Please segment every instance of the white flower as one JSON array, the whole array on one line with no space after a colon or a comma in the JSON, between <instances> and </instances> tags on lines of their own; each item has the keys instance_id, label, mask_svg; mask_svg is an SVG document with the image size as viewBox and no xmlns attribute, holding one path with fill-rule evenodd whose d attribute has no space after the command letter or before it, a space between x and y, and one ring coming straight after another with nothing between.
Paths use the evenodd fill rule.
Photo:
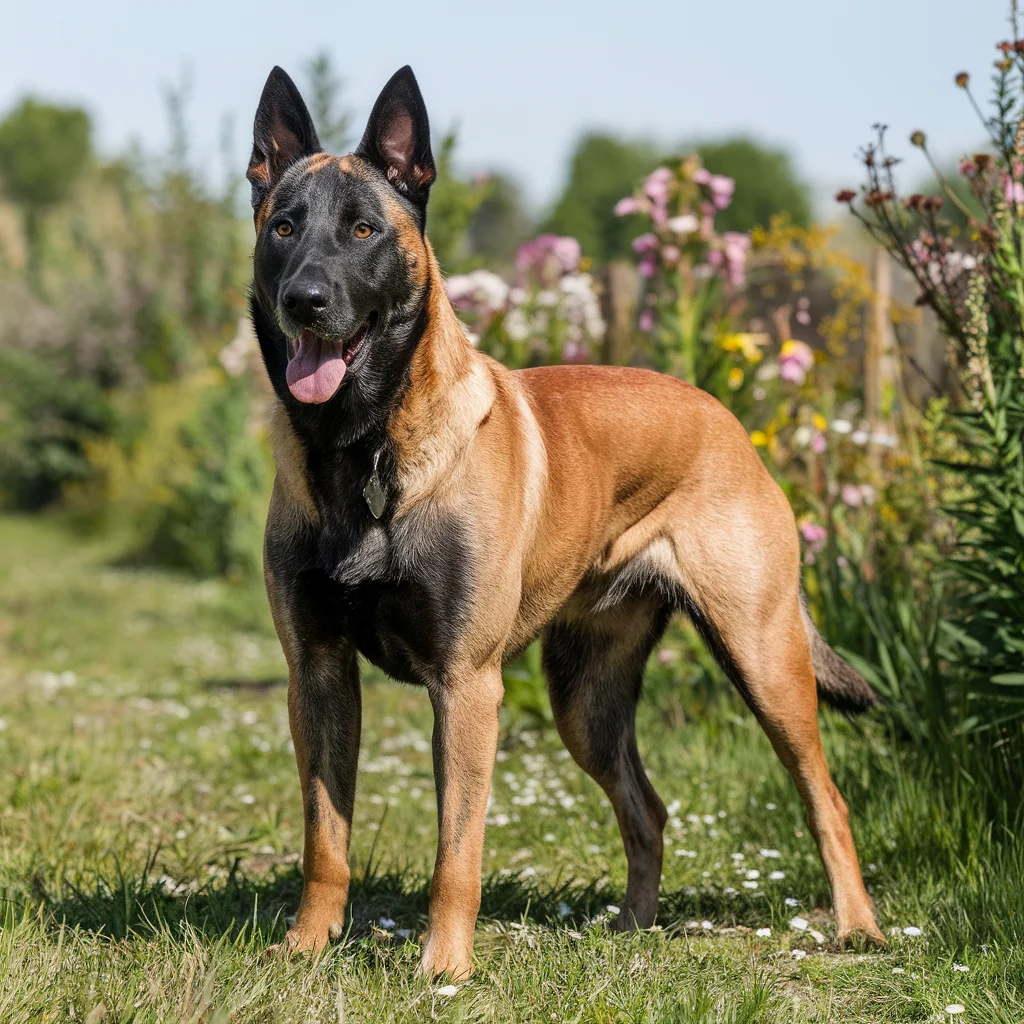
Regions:
<instances>
[{"instance_id":1,"label":"white flower","mask_svg":"<svg viewBox=\"0 0 1024 1024\"><path fill-rule=\"evenodd\" d=\"M848 420L842 419L839 419L832 421L831 426L832 430L841 434L850 434L853 428L852 425Z\"/></svg>"},{"instance_id":2,"label":"white flower","mask_svg":"<svg viewBox=\"0 0 1024 1024\"><path fill-rule=\"evenodd\" d=\"M781 858L781 851L774 849L767 849L763 848L759 850L761 857L772 859L776 859Z\"/></svg>"},{"instance_id":3,"label":"white flower","mask_svg":"<svg viewBox=\"0 0 1024 1024\"><path fill-rule=\"evenodd\" d=\"M746 878L752 880L758 879L760 876L760 871L756 869L751 869L746 871Z\"/></svg>"},{"instance_id":4,"label":"white flower","mask_svg":"<svg viewBox=\"0 0 1024 1024\"><path fill-rule=\"evenodd\" d=\"M707 814L702 817L703 823L707 825L714 825L717 820L714 815Z\"/></svg>"},{"instance_id":5,"label":"white flower","mask_svg":"<svg viewBox=\"0 0 1024 1024\"><path fill-rule=\"evenodd\" d=\"M907 926L902 929L902 933L906 936L911 937L916 937L922 935L922 929L916 926Z\"/></svg>"},{"instance_id":6,"label":"white flower","mask_svg":"<svg viewBox=\"0 0 1024 1024\"><path fill-rule=\"evenodd\" d=\"M572 915L572 908L563 902L559 902L557 906L558 913L561 918L566 918Z\"/></svg>"},{"instance_id":7,"label":"white flower","mask_svg":"<svg viewBox=\"0 0 1024 1024\"><path fill-rule=\"evenodd\" d=\"M666 223L666 227L674 233L680 235L694 233L699 227L699 220L692 214L684 214L669 219Z\"/></svg>"},{"instance_id":8,"label":"white flower","mask_svg":"<svg viewBox=\"0 0 1024 1024\"><path fill-rule=\"evenodd\" d=\"M750 880L751 881L744 881L742 884L744 888L752 890L756 890L759 886L759 882Z\"/></svg>"},{"instance_id":9,"label":"white flower","mask_svg":"<svg viewBox=\"0 0 1024 1024\"><path fill-rule=\"evenodd\" d=\"M955 963L952 966L953 971L957 972L968 973L969 969L967 966Z\"/></svg>"},{"instance_id":10,"label":"white flower","mask_svg":"<svg viewBox=\"0 0 1024 1024\"><path fill-rule=\"evenodd\" d=\"M784 904L788 907L794 907L798 906L799 902L796 898L790 897L785 897Z\"/></svg>"},{"instance_id":11,"label":"white flower","mask_svg":"<svg viewBox=\"0 0 1024 1024\"><path fill-rule=\"evenodd\" d=\"M705 930L713 930L714 926L712 922L708 920L703 920L700 924L701 928Z\"/></svg>"},{"instance_id":12,"label":"white flower","mask_svg":"<svg viewBox=\"0 0 1024 1024\"><path fill-rule=\"evenodd\" d=\"M804 959L807 955L805 951L800 949L793 949L790 954L792 958L796 960L800 960Z\"/></svg>"},{"instance_id":13,"label":"white flower","mask_svg":"<svg viewBox=\"0 0 1024 1024\"><path fill-rule=\"evenodd\" d=\"M683 849L677 849L675 852L675 856L680 857L696 858L697 854L696 851Z\"/></svg>"},{"instance_id":14,"label":"white flower","mask_svg":"<svg viewBox=\"0 0 1024 1024\"><path fill-rule=\"evenodd\" d=\"M859 446L866 444L869 439L869 434L863 430L856 430L851 436L852 441Z\"/></svg>"},{"instance_id":15,"label":"white flower","mask_svg":"<svg viewBox=\"0 0 1024 1024\"><path fill-rule=\"evenodd\" d=\"M904 968L896 967L892 969L892 975L901 975L905 973Z\"/></svg>"},{"instance_id":16,"label":"white flower","mask_svg":"<svg viewBox=\"0 0 1024 1024\"><path fill-rule=\"evenodd\" d=\"M452 997L456 995L458 991L458 986L453 984L449 984L436 989L436 995L447 997Z\"/></svg>"},{"instance_id":17,"label":"white flower","mask_svg":"<svg viewBox=\"0 0 1024 1024\"><path fill-rule=\"evenodd\" d=\"M777 805L772 802L768 802L765 804L765 808L770 811L774 811Z\"/></svg>"},{"instance_id":18,"label":"white flower","mask_svg":"<svg viewBox=\"0 0 1024 1024\"><path fill-rule=\"evenodd\" d=\"M802 931L806 930L808 927L808 921L800 917L795 917L789 921L789 926L795 930Z\"/></svg>"},{"instance_id":19,"label":"white flower","mask_svg":"<svg viewBox=\"0 0 1024 1024\"><path fill-rule=\"evenodd\" d=\"M771 927L764 927L756 930L756 936L760 938L766 938L771 936Z\"/></svg>"},{"instance_id":20,"label":"white flower","mask_svg":"<svg viewBox=\"0 0 1024 1024\"><path fill-rule=\"evenodd\" d=\"M411 936L411 930L406 928L400 928L396 930L396 935L400 938L405 939L409 939Z\"/></svg>"},{"instance_id":21,"label":"white flower","mask_svg":"<svg viewBox=\"0 0 1024 1024\"><path fill-rule=\"evenodd\" d=\"M393 919L386 917L381 917L378 922L379 926L385 930L390 930L394 929L396 923Z\"/></svg>"},{"instance_id":22,"label":"white flower","mask_svg":"<svg viewBox=\"0 0 1024 1024\"><path fill-rule=\"evenodd\" d=\"M8 724L6 720L0 717L0 731L4 731L7 727Z\"/></svg>"},{"instance_id":23,"label":"white flower","mask_svg":"<svg viewBox=\"0 0 1024 1024\"><path fill-rule=\"evenodd\" d=\"M779 870L775 870L769 873L769 880L776 881L781 880L785 878L785 873Z\"/></svg>"},{"instance_id":24,"label":"white flower","mask_svg":"<svg viewBox=\"0 0 1024 1024\"><path fill-rule=\"evenodd\" d=\"M673 799L666 809L667 812L670 817L676 815L681 807L681 802L677 799Z\"/></svg>"},{"instance_id":25,"label":"white flower","mask_svg":"<svg viewBox=\"0 0 1024 1024\"><path fill-rule=\"evenodd\" d=\"M620 907L613 905L607 905L605 909L609 914L614 915L618 915L620 912Z\"/></svg>"},{"instance_id":26,"label":"white flower","mask_svg":"<svg viewBox=\"0 0 1024 1024\"><path fill-rule=\"evenodd\" d=\"M944 1009L946 1013L952 1016L958 1015L965 1012L965 1008L962 1004L954 1003L945 1006Z\"/></svg>"}]
</instances>

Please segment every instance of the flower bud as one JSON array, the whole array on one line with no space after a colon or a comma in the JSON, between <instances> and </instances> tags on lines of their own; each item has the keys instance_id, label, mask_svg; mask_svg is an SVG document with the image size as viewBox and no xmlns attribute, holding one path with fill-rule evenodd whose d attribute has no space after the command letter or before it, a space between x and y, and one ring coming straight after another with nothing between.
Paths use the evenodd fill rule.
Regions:
<instances>
[{"instance_id":1,"label":"flower bud","mask_svg":"<svg viewBox=\"0 0 1024 1024\"><path fill-rule=\"evenodd\" d=\"M969 74L966 72L960 72L955 77L955 83L957 87L965 89L967 88L969 81Z\"/></svg>"},{"instance_id":2,"label":"flower bud","mask_svg":"<svg viewBox=\"0 0 1024 1024\"><path fill-rule=\"evenodd\" d=\"M910 140L911 144L919 148L925 148L926 142L926 137L924 132L918 130L911 133Z\"/></svg>"}]
</instances>

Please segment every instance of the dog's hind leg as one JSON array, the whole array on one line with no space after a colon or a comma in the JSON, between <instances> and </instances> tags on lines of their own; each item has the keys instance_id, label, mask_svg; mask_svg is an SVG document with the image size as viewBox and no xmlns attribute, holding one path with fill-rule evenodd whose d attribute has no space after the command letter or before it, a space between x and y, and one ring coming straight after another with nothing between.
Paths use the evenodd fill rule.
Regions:
<instances>
[{"instance_id":1,"label":"dog's hind leg","mask_svg":"<svg viewBox=\"0 0 1024 1024\"><path fill-rule=\"evenodd\" d=\"M708 646L753 711L799 791L832 890L838 942L864 939L884 945L863 881L844 802L830 776L819 734L816 685L808 631L804 624L799 587L799 551L788 506L772 532L768 532L771 506L765 501L751 531L763 531L760 538L747 549L728 540L742 534L745 521L737 514L717 538L710 529L701 533L701 549L696 552L692 532L679 537L677 548L684 552L681 567L689 613Z\"/></svg>"},{"instance_id":2,"label":"dog's hind leg","mask_svg":"<svg viewBox=\"0 0 1024 1024\"><path fill-rule=\"evenodd\" d=\"M617 921L620 931L651 927L656 916L663 855L662 833L668 814L643 769L636 742L635 715L645 662L667 625L670 609L661 594L627 598L610 609L580 616L555 619L543 636L543 662L558 731L578 765L598 782L608 796L616 814L628 862L627 892Z\"/></svg>"}]
</instances>

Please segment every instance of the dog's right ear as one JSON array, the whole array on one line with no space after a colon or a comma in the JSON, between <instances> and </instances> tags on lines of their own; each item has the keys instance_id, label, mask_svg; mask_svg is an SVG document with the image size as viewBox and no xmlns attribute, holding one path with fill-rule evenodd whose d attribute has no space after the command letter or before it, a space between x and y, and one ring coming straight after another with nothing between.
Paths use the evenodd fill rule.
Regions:
<instances>
[{"instance_id":1,"label":"dog's right ear","mask_svg":"<svg viewBox=\"0 0 1024 1024\"><path fill-rule=\"evenodd\" d=\"M264 87L254 122L254 139L253 150L246 176L252 187L252 203L254 210L258 208L288 167L297 160L320 151L321 146L307 108L292 79L280 67L274 66Z\"/></svg>"}]
</instances>

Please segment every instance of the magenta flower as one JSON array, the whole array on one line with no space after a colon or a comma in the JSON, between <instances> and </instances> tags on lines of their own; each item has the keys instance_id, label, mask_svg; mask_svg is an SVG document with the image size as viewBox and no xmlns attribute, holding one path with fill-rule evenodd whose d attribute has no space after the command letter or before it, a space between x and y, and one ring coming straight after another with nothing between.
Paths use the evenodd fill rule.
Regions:
<instances>
[{"instance_id":1,"label":"magenta flower","mask_svg":"<svg viewBox=\"0 0 1024 1024\"><path fill-rule=\"evenodd\" d=\"M556 284L561 277L574 272L579 266L581 255L580 245L576 239L566 236L559 236L548 233L540 236L520 246L516 258L516 265L520 278L536 277L541 283L550 286Z\"/></svg>"},{"instance_id":2,"label":"magenta flower","mask_svg":"<svg viewBox=\"0 0 1024 1024\"><path fill-rule=\"evenodd\" d=\"M656 206L664 206L667 201L673 178L672 172L668 168L660 167L652 171L645 180L643 188L646 195Z\"/></svg>"},{"instance_id":3,"label":"magenta flower","mask_svg":"<svg viewBox=\"0 0 1024 1024\"><path fill-rule=\"evenodd\" d=\"M1004 193L1007 204L1017 204L1024 203L1024 183L1007 178L1004 185Z\"/></svg>"},{"instance_id":4,"label":"magenta flower","mask_svg":"<svg viewBox=\"0 0 1024 1024\"><path fill-rule=\"evenodd\" d=\"M639 314L638 323L639 329L645 333L649 333L653 330L655 321L653 309L646 308Z\"/></svg>"},{"instance_id":5,"label":"magenta flower","mask_svg":"<svg viewBox=\"0 0 1024 1024\"><path fill-rule=\"evenodd\" d=\"M640 200L632 196L621 198L614 207L614 212L616 216L627 216L641 211L641 205Z\"/></svg>"},{"instance_id":6,"label":"magenta flower","mask_svg":"<svg viewBox=\"0 0 1024 1024\"><path fill-rule=\"evenodd\" d=\"M814 452L820 454L826 450L827 443L824 435L819 433L813 438L811 447Z\"/></svg>"},{"instance_id":7,"label":"magenta flower","mask_svg":"<svg viewBox=\"0 0 1024 1024\"><path fill-rule=\"evenodd\" d=\"M691 179L698 185L708 185L711 181L712 177L711 173L707 169L702 167L695 171Z\"/></svg>"},{"instance_id":8,"label":"magenta flower","mask_svg":"<svg viewBox=\"0 0 1024 1024\"><path fill-rule=\"evenodd\" d=\"M728 278L733 287L741 287L745 282L745 277L747 254L751 243L749 238L746 234L738 232L726 232L723 236L723 250Z\"/></svg>"},{"instance_id":9,"label":"magenta flower","mask_svg":"<svg viewBox=\"0 0 1024 1024\"><path fill-rule=\"evenodd\" d=\"M644 254L638 262L637 266L637 270L640 276L648 279L654 277L657 267L655 252L651 251Z\"/></svg>"}]
</instances>

